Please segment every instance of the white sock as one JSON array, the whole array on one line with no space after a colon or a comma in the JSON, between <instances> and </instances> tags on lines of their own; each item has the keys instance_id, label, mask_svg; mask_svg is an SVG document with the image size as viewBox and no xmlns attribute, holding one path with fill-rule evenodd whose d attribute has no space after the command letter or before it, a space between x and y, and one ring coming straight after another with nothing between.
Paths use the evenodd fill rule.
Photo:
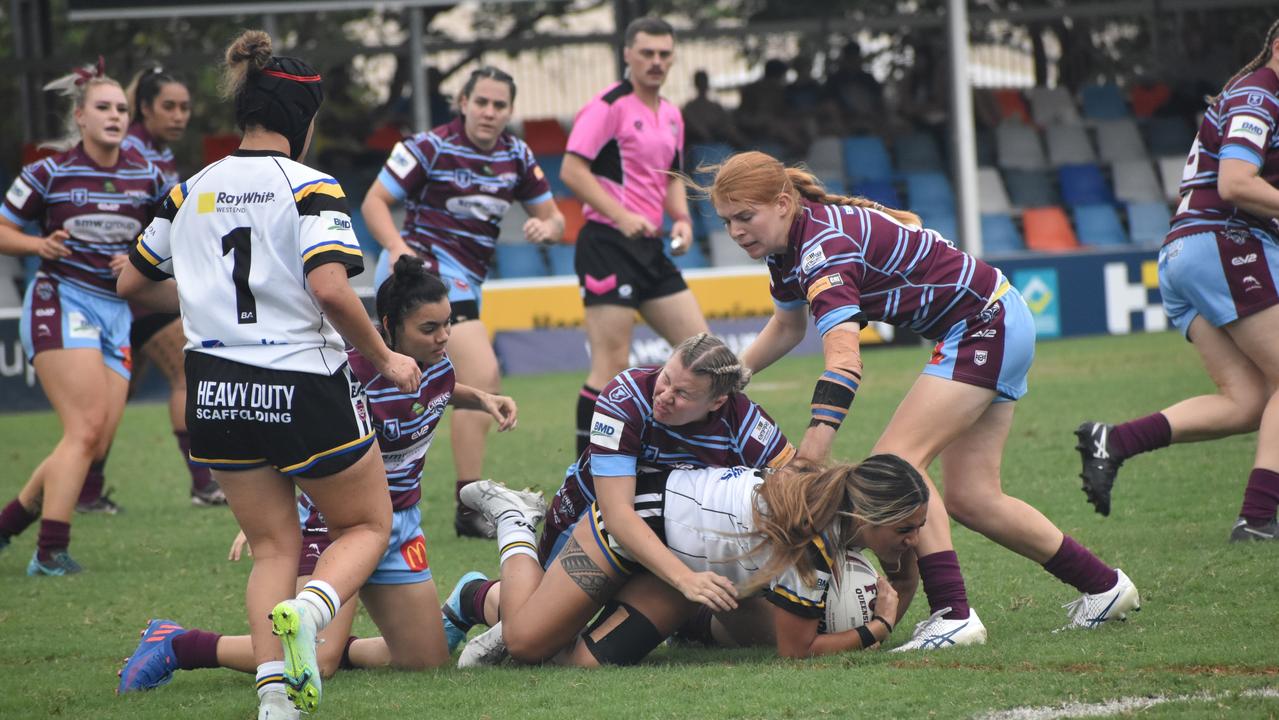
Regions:
<instances>
[{"instance_id":1,"label":"white sock","mask_svg":"<svg viewBox=\"0 0 1279 720\"><path fill-rule=\"evenodd\" d=\"M505 513L497 519L496 527L500 558L500 563L516 555L526 555L536 560L538 559L535 529L524 514L513 510Z\"/></svg>"},{"instance_id":2,"label":"white sock","mask_svg":"<svg viewBox=\"0 0 1279 720\"><path fill-rule=\"evenodd\" d=\"M256 674L256 687L260 702L267 693L277 692L282 694L286 692L284 677L285 664L283 660L266 662L259 665Z\"/></svg>"},{"instance_id":3,"label":"white sock","mask_svg":"<svg viewBox=\"0 0 1279 720\"><path fill-rule=\"evenodd\" d=\"M335 589L328 582L313 579L307 583L299 593L296 599L311 612L317 631L324 629L331 621L340 608L340 599Z\"/></svg>"}]
</instances>

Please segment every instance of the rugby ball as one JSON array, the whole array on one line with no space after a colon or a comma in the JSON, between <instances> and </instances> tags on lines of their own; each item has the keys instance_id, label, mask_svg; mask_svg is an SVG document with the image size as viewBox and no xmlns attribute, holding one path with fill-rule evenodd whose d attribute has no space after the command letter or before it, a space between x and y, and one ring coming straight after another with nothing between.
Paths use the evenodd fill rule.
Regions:
<instances>
[{"instance_id":1,"label":"rugby ball","mask_svg":"<svg viewBox=\"0 0 1279 720\"><path fill-rule=\"evenodd\" d=\"M840 570L838 579L834 579L826 594L825 615L822 632L831 633L847 631L865 625L874 615L873 605L877 592L877 571L861 550L848 550Z\"/></svg>"}]
</instances>

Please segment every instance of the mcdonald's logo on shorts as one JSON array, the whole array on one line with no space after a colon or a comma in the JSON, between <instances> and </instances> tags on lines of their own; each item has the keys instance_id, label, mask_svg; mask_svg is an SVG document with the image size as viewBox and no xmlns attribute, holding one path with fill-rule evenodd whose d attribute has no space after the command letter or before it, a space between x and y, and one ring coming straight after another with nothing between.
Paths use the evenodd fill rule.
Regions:
<instances>
[{"instance_id":1,"label":"mcdonald's logo on shorts","mask_svg":"<svg viewBox=\"0 0 1279 720\"><path fill-rule=\"evenodd\" d=\"M411 571L418 572L422 572L428 568L428 563L426 550L423 536L419 534L403 544L400 548L400 553Z\"/></svg>"}]
</instances>

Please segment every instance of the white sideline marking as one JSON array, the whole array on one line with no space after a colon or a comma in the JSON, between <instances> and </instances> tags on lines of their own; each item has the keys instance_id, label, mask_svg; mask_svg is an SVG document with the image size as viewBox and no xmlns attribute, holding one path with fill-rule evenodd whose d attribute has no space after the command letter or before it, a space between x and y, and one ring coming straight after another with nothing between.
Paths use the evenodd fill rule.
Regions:
<instances>
[{"instance_id":1,"label":"white sideline marking","mask_svg":"<svg viewBox=\"0 0 1279 720\"><path fill-rule=\"evenodd\" d=\"M1022 707L975 716L979 720L1056 720L1062 718L1085 717L1103 717L1143 710L1162 704L1173 702L1211 702L1232 698L1256 698L1279 699L1279 688L1262 688L1240 692L1220 693L1204 692L1186 695L1119 698L1101 703L1073 703L1055 706Z\"/></svg>"}]
</instances>

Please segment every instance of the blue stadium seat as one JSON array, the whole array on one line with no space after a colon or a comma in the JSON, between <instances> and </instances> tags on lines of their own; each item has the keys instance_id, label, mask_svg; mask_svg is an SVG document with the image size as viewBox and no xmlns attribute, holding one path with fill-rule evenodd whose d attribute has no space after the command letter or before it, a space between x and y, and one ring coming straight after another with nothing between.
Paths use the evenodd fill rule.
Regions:
<instances>
[{"instance_id":1,"label":"blue stadium seat","mask_svg":"<svg viewBox=\"0 0 1279 720\"><path fill-rule=\"evenodd\" d=\"M693 227L694 236L698 238L704 238L711 232L722 227L722 222L718 217L711 202L707 198L691 197L689 201L689 209Z\"/></svg>"},{"instance_id":2,"label":"blue stadium seat","mask_svg":"<svg viewBox=\"0 0 1279 720\"><path fill-rule=\"evenodd\" d=\"M917 211L924 209L934 212L943 212L954 215L955 211L954 195L948 178L944 174L937 172L907 174L905 178L909 206Z\"/></svg>"},{"instance_id":3,"label":"blue stadium seat","mask_svg":"<svg viewBox=\"0 0 1279 720\"><path fill-rule=\"evenodd\" d=\"M1119 87L1112 84L1086 85L1082 91L1082 103L1084 116L1091 119L1118 119L1130 117L1128 105Z\"/></svg>"},{"instance_id":4,"label":"blue stadium seat","mask_svg":"<svg viewBox=\"0 0 1279 720\"><path fill-rule=\"evenodd\" d=\"M892 180L894 174L892 164L886 146L878 136L854 136L844 138L843 145L844 166L847 178L854 184L862 180Z\"/></svg>"},{"instance_id":5,"label":"blue stadium seat","mask_svg":"<svg viewBox=\"0 0 1279 720\"><path fill-rule=\"evenodd\" d=\"M1010 169L1003 171L1004 179L1011 203L1016 207L1025 208L1054 206L1060 203L1059 197L1049 173L1041 170Z\"/></svg>"},{"instance_id":6,"label":"blue stadium seat","mask_svg":"<svg viewBox=\"0 0 1279 720\"><path fill-rule=\"evenodd\" d=\"M986 256L998 254L1025 251L1025 242L1009 214L1002 213L981 214L981 225L983 252Z\"/></svg>"},{"instance_id":7,"label":"blue stadium seat","mask_svg":"<svg viewBox=\"0 0 1279 720\"><path fill-rule=\"evenodd\" d=\"M896 157L896 166L899 171L904 173L919 172L942 172L945 166L935 138L932 134L924 132L915 132L900 138L894 142L894 153Z\"/></svg>"},{"instance_id":8,"label":"blue stadium seat","mask_svg":"<svg viewBox=\"0 0 1279 720\"><path fill-rule=\"evenodd\" d=\"M560 178L563 159L563 155L548 155L546 156L538 156L536 160L542 169L551 188L554 198L570 198L575 197Z\"/></svg>"},{"instance_id":9,"label":"blue stadium seat","mask_svg":"<svg viewBox=\"0 0 1279 720\"><path fill-rule=\"evenodd\" d=\"M848 191L843 178L829 177L824 176L819 179L828 194L846 195Z\"/></svg>"},{"instance_id":10,"label":"blue stadium seat","mask_svg":"<svg viewBox=\"0 0 1279 720\"><path fill-rule=\"evenodd\" d=\"M850 190L851 194L869 199L889 207L902 208L903 204L895 186L890 180L866 180L852 184Z\"/></svg>"},{"instance_id":11,"label":"blue stadium seat","mask_svg":"<svg viewBox=\"0 0 1279 720\"><path fill-rule=\"evenodd\" d=\"M685 160L685 171L697 178L700 183L707 180L696 175L697 168L702 165L716 165L721 163L734 153L733 148L725 143L708 143L689 146Z\"/></svg>"},{"instance_id":12,"label":"blue stadium seat","mask_svg":"<svg viewBox=\"0 0 1279 720\"><path fill-rule=\"evenodd\" d=\"M994 134L990 129L980 128L976 130L976 150L978 167L992 167L997 165L996 143ZM947 138L947 151L948 157L954 157L953 147L951 147L951 141Z\"/></svg>"},{"instance_id":13,"label":"blue stadium seat","mask_svg":"<svg viewBox=\"0 0 1279 720\"><path fill-rule=\"evenodd\" d=\"M1114 206L1108 203L1082 205L1075 207L1073 211L1076 234L1081 245L1086 246L1116 246L1129 244L1129 239L1121 223Z\"/></svg>"},{"instance_id":14,"label":"blue stadium seat","mask_svg":"<svg viewBox=\"0 0 1279 720\"><path fill-rule=\"evenodd\" d=\"M576 276L574 267L575 245L558 243L547 247L547 256L550 268L550 274L554 276Z\"/></svg>"},{"instance_id":15,"label":"blue stadium seat","mask_svg":"<svg viewBox=\"0 0 1279 720\"><path fill-rule=\"evenodd\" d=\"M1058 175L1062 198L1066 205L1072 207L1087 205L1111 203L1115 200L1113 194L1099 167L1093 164L1064 165L1058 169Z\"/></svg>"},{"instance_id":16,"label":"blue stadium seat","mask_svg":"<svg viewBox=\"0 0 1279 720\"><path fill-rule=\"evenodd\" d=\"M514 243L510 244L500 243L496 245L496 260L499 277L503 279L542 277L547 274L546 263L540 247L532 244L524 243Z\"/></svg>"},{"instance_id":17,"label":"blue stadium seat","mask_svg":"<svg viewBox=\"0 0 1279 720\"><path fill-rule=\"evenodd\" d=\"M353 204L349 209L353 232L357 237L362 251L366 258L377 258L382 249L367 227L359 208Z\"/></svg>"},{"instance_id":18,"label":"blue stadium seat","mask_svg":"<svg viewBox=\"0 0 1279 720\"><path fill-rule=\"evenodd\" d=\"M1194 137L1194 130L1184 118L1176 117L1152 117L1147 122L1145 128L1146 141L1152 155L1157 156L1180 156L1184 158L1189 153Z\"/></svg>"},{"instance_id":19,"label":"blue stadium seat","mask_svg":"<svg viewBox=\"0 0 1279 720\"><path fill-rule=\"evenodd\" d=\"M687 252L680 256L674 256L670 255L669 247L665 250L674 263L681 271L692 269L704 268L709 266L709 262L704 251L700 240L695 240L693 244Z\"/></svg>"},{"instance_id":20,"label":"blue stadium seat","mask_svg":"<svg viewBox=\"0 0 1279 720\"><path fill-rule=\"evenodd\" d=\"M1131 237L1134 244L1145 246L1156 246L1161 245L1169 229L1171 217L1171 213L1168 206L1159 200L1152 202L1135 202L1128 205L1129 226Z\"/></svg>"},{"instance_id":21,"label":"blue stadium seat","mask_svg":"<svg viewBox=\"0 0 1279 720\"><path fill-rule=\"evenodd\" d=\"M958 245L959 241L957 219L952 211L925 211L919 213L926 229L930 229L940 234L946 239Z\"/></svg>"}]
</instances>

